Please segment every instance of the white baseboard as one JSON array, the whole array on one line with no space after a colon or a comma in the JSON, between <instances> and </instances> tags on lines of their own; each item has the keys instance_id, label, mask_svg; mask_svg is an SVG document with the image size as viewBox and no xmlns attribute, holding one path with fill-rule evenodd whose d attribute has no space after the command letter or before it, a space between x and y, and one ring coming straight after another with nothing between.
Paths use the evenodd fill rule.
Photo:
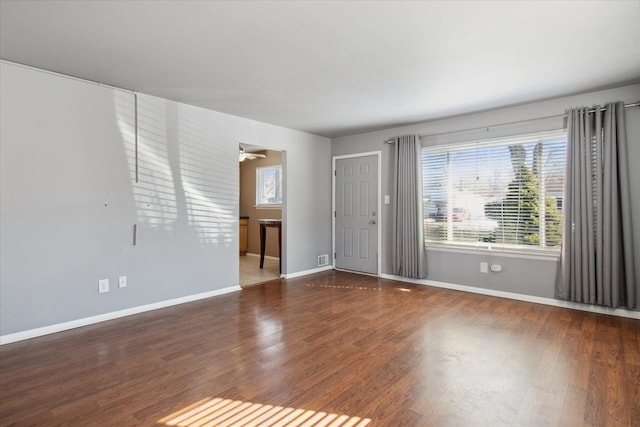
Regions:
<instances>
[{"instance_id":1,"label":"white baseboard","mask_svg":"<svg viewBox=\"0 0 640 427\"><path fill-rule=\"evenodd\" d=\"M226 288L135 307L118 311L56 324L34 329L0 336L0 345L2 345L76 328L140 313L194 301L241 290L240 286L232 286ZM613 309L602 307L582 304L542 297L532 296L508 292L442 282L407 278L388 274L380 274L379 277L391 280L468 292L554 306L636 319L640 319L640 312L622 309ZM332 265L326 266L285 275L282 277L289 279L334 269Z\"/></svg>"},{"instance_id":2,"label":"white baseboard","mask_svg":"<svg viewBox=\"0 0 640 427\"><path fill-rule=\"evenodd\" d=\"M481 288L444 282L419 279L414 279L387 274L380 274L381 278L417 284L461 291L491 296L501 297L516 300L585 311L602 314L612 315L636 319L640 319L640 312L623 309L615 309L597 306L582 304L566 301L549 298L526 295L509 292Z\"/></svg>"},{"instance_id":3,"label":"white baseboard","mask_svg":"<svg viewBox=\"0 0 640 427\"><path fill-rule=\"evenodd\" d=\"M246 253L246 256L256 257L260 257L260 254L248 253ZM265 255L265 259L279 260L279 258L277 257L269 256Z\"/></svg>"},{"instance_id":4,"label":"white baseboard","mask_svg":"<svg viewBox=\"0 0 640 427\"><path fill-rule=\"evenodd\" d=\"M63 331L131 315L176 305L242 290L238 285L225 288L207 292L154 303L89 317L47 326L30 330L0 336L0 345L2 345Z\"/></svg>"},{"instance_id":5,"label":"white baseboard","mask_svg":"<svg viewBox=\"0 0 640 427\"><path fill-rule=\"evenodd\" d=\"M334 269L332 265L329 265L325 266L312 269L302 271L289 274L285 274L282 276L286 279L289 279L303 276L321 272L330 270Z\"/></svg>"}]
</instances>

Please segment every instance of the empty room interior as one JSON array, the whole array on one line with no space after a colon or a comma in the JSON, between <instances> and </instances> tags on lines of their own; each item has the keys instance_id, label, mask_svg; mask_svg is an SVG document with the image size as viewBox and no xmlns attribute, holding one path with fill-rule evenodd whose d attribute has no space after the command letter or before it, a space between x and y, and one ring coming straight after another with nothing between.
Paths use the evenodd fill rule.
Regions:
<instances>
[{"instance_id":1,"label":"empty room interior","mask_svg":"<svg viewBox=\"0 0 640 427\"><path fill-rule=\"evenodd\" d=\"M0 426L42 425L99 426L640 426L640 103L640 1L218 1L0 0Z\"/></svg>"}]
</instances>

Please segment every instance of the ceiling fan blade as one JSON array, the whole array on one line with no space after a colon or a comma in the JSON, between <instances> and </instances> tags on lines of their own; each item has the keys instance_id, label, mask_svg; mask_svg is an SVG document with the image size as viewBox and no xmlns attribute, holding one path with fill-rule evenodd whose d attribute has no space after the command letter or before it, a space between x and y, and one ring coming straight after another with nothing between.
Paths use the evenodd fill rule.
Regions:
<instances>
[{"instance_id":1,"label":"ceiling fan blade","mask_svg":"<svg viewBox=\"0 0 640 427\"><path fill-rule=\"evenodd\" d=\"M245 160L252 160L258 158L267 158L266 154L265 154L246 152L244 147L241 144L239 147L239 161L241 162Z\"/></svg>"}]
</instances>

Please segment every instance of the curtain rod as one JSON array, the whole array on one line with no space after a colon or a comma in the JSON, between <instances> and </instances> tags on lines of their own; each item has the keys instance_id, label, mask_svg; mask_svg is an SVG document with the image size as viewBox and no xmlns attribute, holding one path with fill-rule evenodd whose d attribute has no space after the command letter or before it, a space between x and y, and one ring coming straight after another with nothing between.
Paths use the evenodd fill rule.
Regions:
<instances>
[{"instance_id":1,"label":"curtain rod","mask_svg":"<svg viewBox=\"0 0 640 427\"><path fill-rule=\"evenodd\" d=\"M431 134L427 134L419 135L420 138L432 137L466 132L478 130L508 126L536 121L551 119L556 118L563 118L567 117L567 113L542 117L532 119L528 119L498 124L465 129ZM633 103L625 104L623 108L640 107L640 102L635 102ZM384 144L391 144L395 143L395 138L384 140ZM596 111L595 109L586 110L588 113L592 113ZM607 110L606 108L602 108L601 111Z\"/></svg>"}]
</instances>

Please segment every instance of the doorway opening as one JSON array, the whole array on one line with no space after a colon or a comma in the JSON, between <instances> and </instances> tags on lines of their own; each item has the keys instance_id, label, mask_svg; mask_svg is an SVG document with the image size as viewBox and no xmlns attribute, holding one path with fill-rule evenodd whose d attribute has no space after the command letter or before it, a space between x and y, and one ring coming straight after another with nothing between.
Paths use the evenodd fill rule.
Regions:
<instances>
[{"instance_id":1,"label":"doorway opening","mask_svg":"<svg viewBox=\"0 0 640 427\"><path fill-rule=\"evenodd\" d=\"M281 263L284 259L285 251L282 243L283 211L286 201L284 192L286 172L283 152L243 143L240 148L240 159L245 159L239 162L239 182L240 242L239 283L241 287L247 287L278 279L282 276Z\"/></svg>"}]
</instances>

